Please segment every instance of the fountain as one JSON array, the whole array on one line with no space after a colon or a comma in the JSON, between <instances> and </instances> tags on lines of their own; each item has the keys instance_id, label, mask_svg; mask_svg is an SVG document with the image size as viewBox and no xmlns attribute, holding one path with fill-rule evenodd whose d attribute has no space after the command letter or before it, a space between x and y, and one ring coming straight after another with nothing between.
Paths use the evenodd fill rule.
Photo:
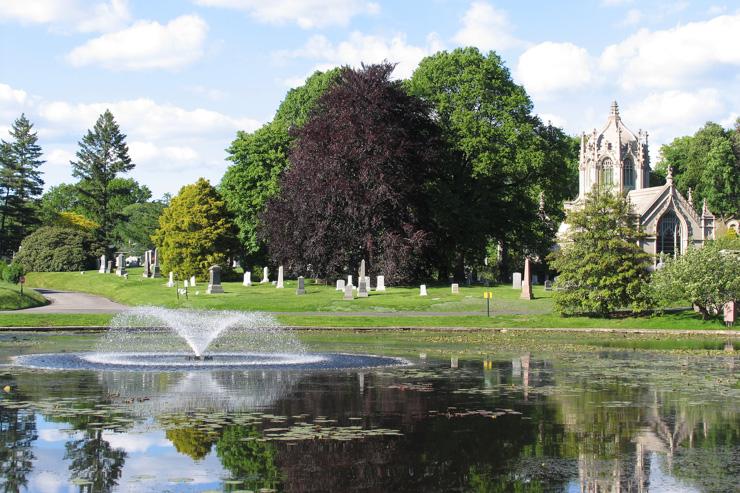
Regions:
<instances>
[{"instance_id":1,"label":"fountain","mask_svg":"<svg viewBox=\"0 0 740 493\"><path fill-rule=\"evenodd\" d=\"M117 315L111 322L110 328L93 352L40 354L23 355L15 358L16 364L33 368L147 371L246 370L253 369L337 369L400 365L408 363L399 358L336 353L310 353L289 331L283 330L272 316L255 312L188 310L154 307L137 307Z\"/></svg>"}]
</instances>

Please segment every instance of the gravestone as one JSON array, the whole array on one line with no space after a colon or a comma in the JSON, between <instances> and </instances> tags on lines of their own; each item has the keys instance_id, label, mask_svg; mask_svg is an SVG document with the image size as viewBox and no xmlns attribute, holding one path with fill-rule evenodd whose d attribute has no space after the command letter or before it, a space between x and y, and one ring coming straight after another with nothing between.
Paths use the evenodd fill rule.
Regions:
<instances>
[{"instance_id":1,"label":"gravestone","mask_svg":"<svg viewBox=\"0 0 740 493\"><path fill-rule=\"evenodd\" d=\"M278 271L278 276L277 281L276 288L280 289L284 289L283 267L284 266L280 265Z\"/></svg>"},{"instance_id":2,"label":"gravestone","mask_svg":"<svg viewBox=\"0 0 740 493\"><path fill-rule=\"evenodd\" d=\"M116 275L120 276L124 276L126 273L126 269L125 262L123 254L120 254L117 256Z\"/></svg>"},{"instance_id":3,"label":"gravestone","mask_svg":"<svg viewBox=\"0 0 740 493\"><path fill-rule=\"evenodd\" d=\"M459 294L459 284L455 283L454 282L451 286L451 293L454 294Z\"/></svg>"},{"instance_id":4,"label":"gravestone","mask_svg":"<svg viewBox=\"0 0 740 493\"><path fill-rule=\"evenodd\" d=\"M514 272L516 273L513 273L513 277L512 288L515 289L521 289L522 285L522 274L518 272Z\"/></svg>"},{"instance_id":5,"label":"gravestone","mask_svg":"<svg viewBox=\"0 0 740 493\"><path fill-rule=\"evenodd\" d=\"M264 267L263 270L263 277L261 281L260 280L260 284L269 283L269 272L268 267Z\"/></svg>"},{"instance_id":6,"label":"gravestone","mask_svg":"<svg viewBox=\"0 0 740 493\"><path fill-rule=\"evenodd\" d=\"M348 275L347 277L347 281L346 285L353 286L353 277L352 275Z\"/></svg>"},{"instance_id":7,"label":"gravestone","mask_svg":"<svg viewBox=\"0 0 740 493\"><path fill-rule=\"evenodd\" d=\"M244 273L243 280L243 285L246 286L251 286L252 282L251 281L251 271L247 271Z\"/></svg>"},{"instance_id":8,"label":"gravestone","mask_svg":"<svg viewBox=\"0 0 740 493\"><path fill-rule=\"evenodd\" d=\"M552 281L546 280L544 284L544 287L545 291L552 291Z\"/></svg>"},{"instance_id":9,"label":"gravestone","mask_svg":"<svg viewBox=\"0 0 740 493\"><path fill-rule=\"evenodd\" d=\"M149 278L151 275L151 250L146 250L144 256L144 270L142 274L142 277Z\"/></svg>"},{"instance_id":10,"label":"gravestone","mask_svg":"<svg viewBox=\"0 0 740 493\"><path fill-rule=\"evenodd\" d=\"M301 295L305 294L305 281L303 276L299 276L298 279L298 285L296 291L296 295Z\"/></svg>"},{"instance_id":11,"label":"gravestone","mask_svg":"<svg viewBox=\"0 0 740 493\"><path fill-rule=\"evenodd\" d=\"M367 287L368 292L372 291L371 290L371 280L370 276L365 276L366 287Z\"/></svg>"},{"instance_id":12,"label":"gravestone","mask_svg":"<svg viewBox=\"0 0 740 493\"><path fill-rule=\"evenodd\" d=\"M364 297L368 297L368 289L366 281L364 276L359 279L361 279L358 284L358 297L362 298Z\"/></svg>"},{"instance_id":13,"label":"gravestone","mask_svg":"<svg viewBox=\"0 0 740 493\"><path fill-rule=\"evenodd\" d=\"M162 276L161 277L160 267L158 261L158 251L155 247L153 254L152 264L152 277L155 278L161 278Z\"/></svg>"},{"instance_id":14,"label":"gravestone","mask_svg":"<svg viewBox=\"0 0 740 493\"><path fill-rule=\"evenodd\" d=\"M169 272L169 277L167 285L168 288L174 287L175 283L174 282L174 274L171 270L171 272Z\"/></svg>"},{"instance_id":15,"label":"gravestone","mask_svg":"<svg viewBox=\"0 0 740 493\"><path fill-rule=\"evenodd\" d=\"M190 281L190 285L191 287L195 287L196 285L196 278L195 276L191 276ZM220 275L220 272L219 273Z\"/></svg>"},{"instance_id":16,"label":"gravestone","mask_svg":"<svg viewBox=\"0 0 740 493\"><path fill-rule=\"evenodd\" d=\"M99 274L100 273L105 273L106 269L107 262L106 261L106 255L101 255L100 260Z\"/></svg>"},{"instance_id":17,"label":"gravestone","mask_svg":"<svg viewBox=\"0 0 740 493\"><path fill-rule=\"evenodd\" d=\"M423 285L420 285L420 296L427 296L427 288L425 284L421 284Z\"/></svg>"},{"instance_id":18,"label":"gravestone","mask_svg":"<svg viewBox=\"0 0 740 493\"><path fill-rule=\"evenodd\" d=\"M525 260L524 279L523 277L522 288L520 298L529 300L533 299L532 290L531 280L531 276L530 259L527 257Z\"/></svg>"},{"instance_id":19,"label":"gravestone","mask_svg":"<svg viewBox=\"0 0 740 493\"><path fill-rule=\"evenodd\" d=\"M108 274L112 272L113 272L113 262L112 260L108 260L106 266L105 273Z\"/></svg>"},{"instance_id":20,"label":"gravestone","mask_svg":"<svg viewBox=\"0 0 740 493\"><path fill-rule=\"evenodd\" d=\"M343 299L346 300L352 300L354 299L353 294L353 288L351 284L347 284L344 289L344 294Z\"/></svg>"},{"instance_id":21,"label":"gravestone","mask_svg":"<svg viewBox=\"0 0 740 493\"><path fill-rule=\"evenodd\" d=\"M365 274L365 261L364 258L361 262L359 270L358 281L358 283L362 281L366 277Z\"/></svg>"},{"instance_id":22,"label":"gravestone","mask_svg":"<svg viewBox=\"0 0 740 493\"><path fill-rule=\"evenodd\" d=\"M211 294L224 293L223 289L221 285L221 281L220 277L221 269L219 265L213 265L209 270L209 283L207 289L207 294Z\"/></svg>"},{"instance_id":23,"label":"gravestone","mask_svg":"<svg viewBox=\"0 0 740 493\"><path fill-rule=\"evenodd\" d=\"M183 283L184 288L188 288L189 286L189 282L188 280L184 280Z\"/></svg>"},{"instance_id":24,"label":"gravestone","mask_svg":"<svg viewBox=\"0 0 740 493\"><path fill-rule=\"evenodd\" d=\"M384 291L386 290L384 282L384 276L380 275L376 277L376 291Z\"/></svg>"},{"instance_id":25,"label":"gravestone","mask_svg":"<svg viewBox=\"0 0 740 493\"><path fill-rule=\"evenodd\" d=\"M345 281L342 279L336 281L336 290L339 291L344 291L345 285Z\"/></svg>"}]
</instances>

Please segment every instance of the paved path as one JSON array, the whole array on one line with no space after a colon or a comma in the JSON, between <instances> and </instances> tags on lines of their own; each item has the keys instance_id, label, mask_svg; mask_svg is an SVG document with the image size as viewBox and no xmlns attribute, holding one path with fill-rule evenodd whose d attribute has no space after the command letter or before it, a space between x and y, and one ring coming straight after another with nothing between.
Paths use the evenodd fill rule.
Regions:
<instances>
[{"instance_id":1,"label":"paved path","mask_svg":"<svg viewBox=\"0 0 740 493\"><path fill-rule=\"evenodd\" d=\"M44 306L12 311L0 311L0 313L22 313L61 314L65 313L74 314L116 314L128 308L127 306L111 301L106 298L85 293L60 291L48 289L39 289L35 289L52 303Z\"/></svg>"}]
</instances>

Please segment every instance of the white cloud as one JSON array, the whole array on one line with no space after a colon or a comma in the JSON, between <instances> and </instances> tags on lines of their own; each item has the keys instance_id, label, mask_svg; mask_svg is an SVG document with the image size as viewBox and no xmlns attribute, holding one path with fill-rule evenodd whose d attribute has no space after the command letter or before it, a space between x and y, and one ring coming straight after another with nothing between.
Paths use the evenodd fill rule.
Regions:
<instances>
[{"instance_id":1,"label":"white cloud","mask_svg":"<svg viewBox=\"0 0 740 493\"><path fill-rule=\"evenodd\" d=\"M142 20L125 29L103 35L73 49L66 57L73 66L97 65L113 70L171 69L180 68L193 62L202 56L208 26L200 17L193 15L185 15L176 18L164 25L154 21Z\"/></svg>"},{"instance_id":2,"label":"white cloud","mask_svg":"<svg viewBox=\"0 0 740 493\"><path fill-rule=\"evenodd\" d=\"M194 0L198 4L204 6L221 7L241 10L246 12L252 17L260 22L275 24L294 23L305 29L337 25L344 26L348 24L352 17L363 14L376 14L381 9L377 3L360 0L211 0Z\"/></svg>"},{"instance_id":3,"label":"white cloud","mask_svg":"<svg viewBox=\"0 0 740 493\"><path fill-rule=\"evenodd\" d=\"M29 95L24 91L3 83L0 83L0 139L7 139L10 128L10 124L26 110L31 103Z\"/></svg>"},{"instance_id":4,"label":"white cloud","mask_svg":"<svg viewBox=\"0 0 740 493\"><path fill-rule=\"evenodd\" d=\"M198 152L194 149L186 145L180 145L160 146L150 141L132 141L128 143L131 159L138 164L158 162L159 163L181 163L194 162L198 160L199 156Z\"/></svg>"},{"instance_id":5,"label":"white cloud","mask_svg":"<svg viewBox=\"0 0 740 493\"><path fill-rule=\"evenodd\" d=\"M44 157L46 161L49 165L59 167L68 166L70 162L76 158L75 153L65 149L55 148L47 152Z\"/></svg>"},{"instance_id":6,"label":"white cloud","mask_svg":"<svg viewBox=\"0 0 740 493\"><path fill-rule=\"evenodd\" d=\"M547 124L548 122L557 127L564 128L567 124L567 120L564 118L558 115L550 113L540 113L538 115L543 122Z\"/></svg>"},{"instance_id":7,"label":"white cloud","mask_svg":"<svg viewBox=\"0 0 740 493\"><path fill-rule=\"evenodd\" d=\"M22 105L26 101L27 97L27 93L23 90L15 89L10 86L6 84L0 83L0 104L3 105Z\"/></svg>"},{"instance_id":8,"label":"white cloud","mask_svg":"<svg viewBox=\"0 0 740 493\"><path fill-rule=\"evenodd\" d=\"M688 84L704 73L723 65L740 66L740 14L732 16L720 16L707 21L690 23L666 30L650 31L643 29L621 42L607 47L601 55L600 64L603 70L617 74L621 86L626 89L644 87L669 88Z\"/></svg>"},{"instance_id":9,"label":"white cloud","mask_svg":"<svg viewBox=\"0 0 740 493\"><path fill-rule=\"evenodd\" d=\"M304 58L318 62L314 69L325 70L329 68L343 65L358 66L362 63L368 64L381 62L385 60L398 64L394 72L394 77L403 78L409 77L422 58L441 50L443 46L436 34L432 33L427 38L426 46L416 46L407 43L405 35L400 33L388 39L372 35L366 35L359 32L352 32L348 39L339 43L332 43L323 35L312 36L303 47L293 51L277 53L277 57L292 58ZM291 82L298 80L291 78Z\"/></svg>"},{"instance_id":10,"label":"white cloud","mask_svg":"<svg viewBox=\"0 0 740 493\"><path fill-rule=\"evenodd\" d=\"M635 26L639 24L643 17L642 12L638 9L630 9L627 13L624 18L620 23L621 26Z\"/></svg>"},{"instance_id":11,"label":"white cloud","mask_svg":"<svg viewBox=\"0 0 740 493\"><path fill-rule=\"evenodd\" d=\"M511 28L508 17L505 12L498 10L488 3L483 1L477 1L472 3L462 18L462 28L454 35L453 40L463 46L474 46L484 51L493 50L504 50L523 45L522 41L515 38L510 32Z\"/></svg>"},{"instance_id":12,"label":"white cloud","mask_svg":"<svg viewBox=\"0 0 740 493\"><path fill-rule=\"evenodd\" d=\"M534 46L525 51L519 58L516 72L517 78L521 81L528 92L538 97L546 97L553 92L583 87L594 80L590 57L585 49L570 43L557 43L547 41Z\"/></svg>"},{"instance_id":13,"label":"white cloud","mask_svg":"<svg viewBox=\"0 0 740 493\"><path fill-rule=\"evenodd\" d=\"M127 0L114 0L99 2L83 0L0 0L0 20L15 21L24 24L46 24L58 29L70 29L82 32L104 32L121 28L131 18Z\"/></svg>"}]
</instances>

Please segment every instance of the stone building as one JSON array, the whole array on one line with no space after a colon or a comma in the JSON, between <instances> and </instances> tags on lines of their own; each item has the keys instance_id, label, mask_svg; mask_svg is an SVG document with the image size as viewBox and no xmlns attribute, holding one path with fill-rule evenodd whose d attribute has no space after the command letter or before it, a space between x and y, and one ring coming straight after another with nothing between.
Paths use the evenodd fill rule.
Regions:
<instances>
[{"instance_id":1,"label":"stone building","mask_svg":"<svg viewBox=\"0 0 740 493\"><path fill-rule=\"evenodd\" d=\"M674 186L670 169L665 185L650 187L650 160L648 150L648 133L640 130L636 135L626 127L620 117L617 103L613 101L609 116L603 128L581 136L579 163L579 194L576 199L565 204L566 211L582 206L585 197L595 186L608 188L627 195L640 227L647 235L641 243L642 248L648 253L656 255L656 264L660 254L679 255L691 246L700 246L708 239L714 239L715 219L705 204L700 212L694 209L689 192L689 200L683 197ZM560 236L567 231L568 225L564 223L560 229Z\"/></svg>"}]
</instances>

